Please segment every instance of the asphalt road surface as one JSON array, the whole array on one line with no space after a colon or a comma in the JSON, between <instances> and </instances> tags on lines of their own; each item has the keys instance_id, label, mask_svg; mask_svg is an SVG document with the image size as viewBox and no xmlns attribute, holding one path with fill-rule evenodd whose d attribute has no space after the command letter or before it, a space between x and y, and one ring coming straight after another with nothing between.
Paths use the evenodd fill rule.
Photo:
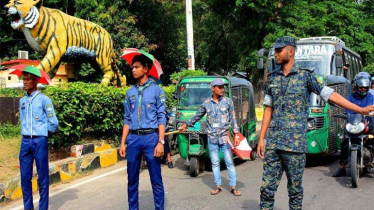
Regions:
<instances>
[{"instance_id":1,"label":"asphalt road surface","mask_svg":"<svg viewBox=\"0 0 374 210\"><path fill-rule=\"evenodd\" d=\"M221 170L224 191L216 195L210 195L210 190L215 187L211 171L205 171L195 178L189 176L189 169L178 155L173 156L175 168L171 170L163 164L162 169L166 198L165 203L165 210L207 210L228 209L232 210L241 209L259 209L259 201L262 172L262 160L258 158L254 161L250 161L236 164L237 176L237 186L242 192L242 196L236 197L229 193L229 184L226 168ZM364 177L359 179L359 187L355 189L350 186L350 177L336 178L330 177L338 167L338 155L327 158L308 158L307 165L304 175L304 196L303 209L312 210L329 210L374 209L374 175ZM127 184L126 161L122 161L114 166L94 171L91 175L73 181L67 184L60 184L50 188L50 209L83 210L112 210L128 209L127 202ZM154 209L153 198L148 172L145 168L140 175L139 196L140 210ZM275 209L287 210L288 206L287 179L284 174L282 180L275 197ZM2 209L23 209L21 199L10 204ZM39 199L36 194L33 199Z\"/></svg>"}]
</instances>

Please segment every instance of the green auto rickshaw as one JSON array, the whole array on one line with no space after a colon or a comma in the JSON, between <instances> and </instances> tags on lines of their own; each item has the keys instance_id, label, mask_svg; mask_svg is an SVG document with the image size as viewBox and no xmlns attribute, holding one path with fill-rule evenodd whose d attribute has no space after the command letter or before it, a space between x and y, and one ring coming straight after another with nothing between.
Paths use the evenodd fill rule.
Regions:
<instances>
[{"instance_id":1,"label":"green auto rickshaw","mask_svg":"<svg viewBox=\"0 0 374 210\"><path fill-rule=\"evenodd\" d=\"M176 118L175 122L176 128L178 128L195 114L204 100L211 97L212 93L210 84L215 78L220 78L226 82L225 89L225 96L231 98L233 102L238 125L240 127L240 131L247 139L249 144L253 149L251 155L251 160L255 160L256 156L256 149L258 142L258 135L256 135L256 125L255 104L253 86L248 80L235 77L209 76L196 76L183 78L178 84L176 97L178 101ZM201 169L211 170L211 164L209 154L207 147L207 134L206 130L207 126L206 115L201 120L194 125L194 127L189 127L187 132L177 134L177 139L180 155L184 159L188 159L190 164L190 175L193 177L197 177ZM221 161L223 157L221 153Z\"/></svg>"}]
</instances>

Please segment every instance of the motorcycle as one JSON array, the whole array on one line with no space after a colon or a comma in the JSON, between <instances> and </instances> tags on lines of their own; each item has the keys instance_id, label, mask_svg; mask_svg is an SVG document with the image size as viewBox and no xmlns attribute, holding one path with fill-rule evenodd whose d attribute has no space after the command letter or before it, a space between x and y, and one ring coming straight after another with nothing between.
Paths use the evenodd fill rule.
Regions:
<instances>
[{"instance_id":1,"label":"motorcycle","mask_svg":"<svg viewBox=\"0 0 374 210\"><path fill-rule=\"evenodd\" d=\"M366 174L370 173L374 165L373 161L374 159L374 136L371 134L369 134L369 123L362 114L348 114L345 125L345 139L348 139L348 158L350 165L350 169L353 189L358 187L359 178Z\"/></svg>"}]
</instances>

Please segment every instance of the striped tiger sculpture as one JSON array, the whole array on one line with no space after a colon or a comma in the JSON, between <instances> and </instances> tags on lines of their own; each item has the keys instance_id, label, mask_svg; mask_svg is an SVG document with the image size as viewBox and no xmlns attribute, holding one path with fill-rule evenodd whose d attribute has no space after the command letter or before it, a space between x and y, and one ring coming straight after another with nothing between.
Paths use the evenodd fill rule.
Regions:
<instances>
[{"instance_id":1,"label":"striped tiger sculpture","mask_svg":"<svg viewBox=\"0 0 374 210\"><path fill-rule=\"evenodd\" d=\"M61 61L80 62L86 62L91 63L100 68L104 74L101 84L107 86L111 83L116 86L118 78L122 86L126 86L126 77L121 75L119 70L116 65L115 54L113 47L113 42L110 35L106 30L94 23L65 14L59 10L47 8L42 6L44 0L10 0L8 4L4 7L8 9L8 15L14 18L11 24L13 29L21 29L23 32L30 46L37 51L46 53L45 57L37 67L48 73L52 69Z\"/></svg>"}]
</instances>

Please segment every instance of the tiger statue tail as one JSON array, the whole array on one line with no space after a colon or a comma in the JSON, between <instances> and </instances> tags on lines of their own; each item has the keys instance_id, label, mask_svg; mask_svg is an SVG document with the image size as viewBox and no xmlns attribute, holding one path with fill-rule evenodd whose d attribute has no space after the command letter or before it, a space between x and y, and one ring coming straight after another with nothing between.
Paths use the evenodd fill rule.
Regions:
<instances>
[{"instance_id":1,"label":"tiger statue tail","mask_svg":"<svg viewBox=\"0 0 374 210\"><path fill-rule=\"evenodd\" d=\"M115 79L116 78L117 78L115 82L117 82L119 78L120 86L122 87L126 86L126 75L122 76L120 71L116 64L116 56L114 52L113 51L111 56L112 60L111 64L112 70L116 75Z\"/></svg>"}]
</instances>

